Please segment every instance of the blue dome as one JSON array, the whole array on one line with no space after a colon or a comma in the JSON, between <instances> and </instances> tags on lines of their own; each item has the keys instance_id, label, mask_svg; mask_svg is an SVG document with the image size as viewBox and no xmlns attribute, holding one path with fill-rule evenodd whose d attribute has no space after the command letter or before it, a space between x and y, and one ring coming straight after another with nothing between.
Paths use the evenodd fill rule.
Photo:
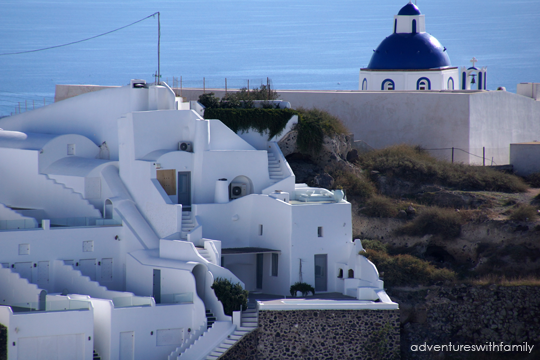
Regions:
<instances>
[{"instance_id":1,"label":"blue dome","mask_svg":"<svg viewBox=\"0 0 540 360\"><path fill-rule=\"evenodd\" d=\"M411 3L409 3L402 7L398 14L399 15L421 15L421 13L418 7L415 5Z\"/></svg>"},{"instance_id":2,"label":"blue dome","mask_svg":"<svg viewBox=\"0 0 540 360\"><path fill-rule=\"evenodd\" d=\"M427 33L394 33L383 40L373 54L367 69L382 70L387 70L430 69L447 67L451 66L450 60L444 48L437 39Z\"/></svg>"}]
</instances>

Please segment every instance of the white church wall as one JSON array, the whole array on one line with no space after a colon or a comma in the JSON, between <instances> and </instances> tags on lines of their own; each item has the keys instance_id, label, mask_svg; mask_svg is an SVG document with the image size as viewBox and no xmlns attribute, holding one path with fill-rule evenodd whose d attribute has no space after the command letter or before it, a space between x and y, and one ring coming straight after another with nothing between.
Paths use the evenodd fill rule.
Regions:
<instances>
[{"instance_id":1,"label":"white church wall","mask_svg":"<svg viewBox=\"0 0 540 360\"><path fill-rule=\"evenodd\" d=\"M427 149L455 147L465 149L469 148L468 129L469 110L468 109L469 95L464 93L412 92L363 92L359 91L341 92L280 91L281 98L291 102L295 107L316 108L323 109L340 118L344 124L354 135L356 140L363 140L375 148L383 148L391 145L403 143L414 145L420 145ZM440 158L450 160L451 150L435 150L430 153ZM467 162L468 158L464 152L455 151L455 161Z\"/></svg>"},{"instance_id":2,"label":"white church wall","mask_svg":"<svg viewBox=\"0 0 540 360\"><path fill-rule=\"evenodd\" d=\"M540 139L540 103L528 98L503 91L493 91L474 94L470 96L471 139L470 148L472 153L482 154L482 147L486 146L486 165L490 165L492 157L496 165L509 164L510 143L529 142ZM471 163L482 164L482 158L471 157Z\"/></svg>"},{"instance_id":3,"label":"white church wall","mask_svg":"<svg viewBox=\"0 0 540 360\"><path fill-rule=\"evenodd\" d=\"M451 76L454 81L454 88L458 90L459 84L459 74L457 68L445 70L429 71L360 71L359 82L359 88L361 91L364 78L367 79L368 91L381 91L383 82L388 79L394 81L394 90L417 90L417 84L420 78L427 78L430 82L430 89L426 86L426 90L448 90L448 80Z\"/></svg>"}]
</instances>

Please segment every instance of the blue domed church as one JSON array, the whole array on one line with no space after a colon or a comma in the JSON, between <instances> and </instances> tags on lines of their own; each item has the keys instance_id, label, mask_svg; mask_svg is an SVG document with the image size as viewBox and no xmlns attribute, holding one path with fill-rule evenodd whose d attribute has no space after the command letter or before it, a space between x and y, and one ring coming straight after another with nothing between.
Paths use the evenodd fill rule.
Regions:
<instances>
[{"instance_id":1,"label":"blue domed church","mask_svg":"<svg viewBox=\"0 0 540 360\"><path fill-rule=\"evenodd\" d=\"M452 90L460 88L459 72L457 67L452 67L446 48L442 46L438 40L425 31L425 17L416 5L409 2L394 16L393 33L382 41L373 54L367 68L360 69L359 90L379 91L398 90Z\"/></svg>"}]
</instances>

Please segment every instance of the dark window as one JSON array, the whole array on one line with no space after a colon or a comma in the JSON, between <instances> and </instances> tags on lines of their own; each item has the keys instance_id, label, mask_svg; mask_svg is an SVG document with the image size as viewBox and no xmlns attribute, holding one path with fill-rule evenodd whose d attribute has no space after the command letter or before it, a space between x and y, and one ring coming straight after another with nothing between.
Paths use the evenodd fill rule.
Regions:
<instances>
[{"instance_id":1,"label":"dark window","mask_svg":"<svg viewBox=\"0 0 540 360\"><path fill-rule=\"evenodd\" d=\"M277 277L278 275L278 254L274 253L272 253L272 276Z\"/></svg>"},{"instance_id":2,"label":"dark window","mask_svg":"<svg viewBox=\"0 0 540 360\"><path fill-rule=\"evenodd\" d=\"M349 269L348 272L348 278L354 278L354 271L353 269Z\"/></svg>"}]
</instances>

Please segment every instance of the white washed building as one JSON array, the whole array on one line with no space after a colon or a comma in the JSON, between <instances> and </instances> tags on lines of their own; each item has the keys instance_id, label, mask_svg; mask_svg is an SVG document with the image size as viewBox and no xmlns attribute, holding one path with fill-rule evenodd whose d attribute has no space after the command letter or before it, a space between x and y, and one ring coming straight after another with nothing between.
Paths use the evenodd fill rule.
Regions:
<instances>
[{"instance_id":1,"label":"white washed building","mask_svg":"<svg viewBox=\"0 0 540 360\"><path fill-rule=\"evenodd\" d=\"M247 331L239 320L226 316L210 285L220 276L242 284L246 289L287 296L291 284L301 280L314 286L317 292L342 292L363 301L364 308L397 309L385 294L375 266L359 254L361 243L352 241L351 206L340 193L295 183L295 177L275 141L257 133L236 134L218 120L205 120L175 97L168 85L150 85L141 80L132 80L129 85L76 96L40 109L0 120L0 301L0 323L7 328L8 359L34 359L37 353L72 359L92 359L92 349L103 359L203 359L233 331ZM218 319L208 330L207 311Z\"/></svg>"}]
</instances>

